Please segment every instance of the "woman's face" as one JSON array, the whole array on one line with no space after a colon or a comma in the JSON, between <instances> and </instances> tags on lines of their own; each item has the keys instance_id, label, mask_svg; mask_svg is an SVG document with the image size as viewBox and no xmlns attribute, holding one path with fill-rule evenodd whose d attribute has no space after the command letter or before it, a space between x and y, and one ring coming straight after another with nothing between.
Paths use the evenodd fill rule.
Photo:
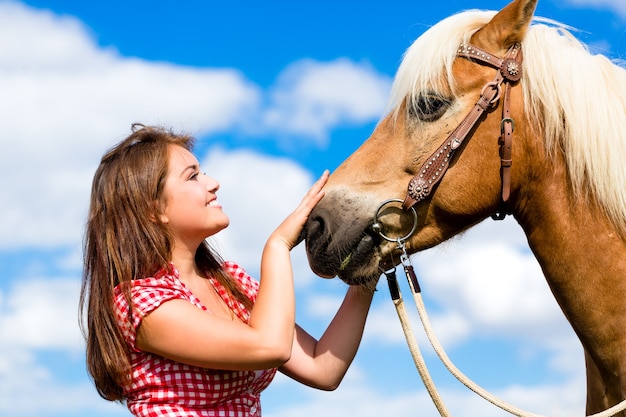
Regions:
<instances>
[{"instance_id":1,"label":"woman's face","mask_svg":"<svg viewBox=\"0 0 626 417\"><path fill-rule=\"evenodd\" d=\"M229 220L218 203L216 193L219 188L219 183L214 179L203 174L200 170L199 162L191 152L180 146L171 146L169 160L169 168L165 182L163 193L163 208L161 216L162 221L167 224L176 240L176 244L193 245L197 246L206 238L229 226Z\"/></svg>"}]
</instances>

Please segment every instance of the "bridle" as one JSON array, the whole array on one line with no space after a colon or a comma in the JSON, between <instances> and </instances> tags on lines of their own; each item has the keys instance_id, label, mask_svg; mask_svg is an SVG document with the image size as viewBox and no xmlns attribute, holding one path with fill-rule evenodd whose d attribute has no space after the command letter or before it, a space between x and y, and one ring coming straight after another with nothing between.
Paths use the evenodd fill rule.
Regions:
<instances>
[{"instance_id":1,"label":"bridle","mask_svg":"<svg viewBox=\"0 0 626 417\"><path fill-rule=\"evenodd\" d=\"M449 167L449 162L457 150L474 129L486 111L495 106L503 96L501 134L499 140L501 164L500 172L502 185L500 209L491 217L497 220L503 220L507 213L507 205L510 195L511 176L510 169L512 162L512 135L514 128L514 122L510 114L510 91L511 85L519 81L522 75L522 55L521 44L515 43L508 51L504 58L499 58L471 44L461 45L457 52L457 56L493 67L499 70L494 80L484 86L479 100L456 128L446 139L427 159L413 178L409 182L407 194L403 202L403 208L407 210L413 207L416 203L425 199L439 182Z\"/></svg>"}]
</instances>

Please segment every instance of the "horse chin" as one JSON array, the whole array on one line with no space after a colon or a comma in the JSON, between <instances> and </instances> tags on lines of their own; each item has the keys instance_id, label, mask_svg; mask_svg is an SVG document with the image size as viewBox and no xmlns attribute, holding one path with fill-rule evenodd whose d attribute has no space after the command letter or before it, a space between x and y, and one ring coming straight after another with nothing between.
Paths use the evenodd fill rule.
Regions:
<instances>
[{"instance_id":1,"label":"horse chin","mask_svg":"<svg viewBox=\"0 0 626 417\"><path fill-rule=\"evenodd\" d=\"M337 276L348 285L366 285L373 281L376 283L380 275L379 264L379 260L377 255L374 251L368 258L363 259L363 261L351 261L349 265L338 271ZM353 258L358 258L365 254L353 253Z\"/></svg>"}]
</instances>

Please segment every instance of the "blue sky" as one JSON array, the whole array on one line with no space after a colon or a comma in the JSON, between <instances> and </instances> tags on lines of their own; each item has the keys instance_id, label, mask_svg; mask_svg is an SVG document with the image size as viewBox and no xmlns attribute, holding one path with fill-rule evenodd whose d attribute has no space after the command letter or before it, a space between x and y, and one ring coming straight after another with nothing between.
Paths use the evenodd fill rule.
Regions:
<instances>
[{"instance_id":1,"label":"blue sky","mask_svg":"<svg viewBox=\"0 0 626 417\"><path fill-rule=\"evenodd\" d=\"M91 178L103 151L129 133L131 122L156 123L191 132L199 139L197 153L206 171L222 183L219 197L232 225L213 241L227 259L237 260L256 276L263 240L294 206L322 169L333 169L364 140L384 113L390 85L405 48L431 25L454 12L472 8L500 9L506 2L454 0L426 4L416 1L305 1L293 2L119 1L36 0L23 2L0 0L0 142L4 151L0 153L0 415L10 417L128 416L124 407L99 399L85 372L83 344L77 324L77 302L81 271L81 242ZM413 257L434 329L457 367L480 384L516 406L552 417L584 414L584 369L582 351L549 291L517 225L510 218L504 222L487 221L452 242ZM437 416L414 367L385 285L379 285L360 351L342 386L333 393L318 392L279 376L263 396L264 416ZM591 48L617 60L626 56L626 4L621 0L541 0L536 14L570 24ZM301 247L293 255L297 278L298 322L318 337L332 316L346 289L339 280L321 280L310 273ZM463 387L447 374L427 345L412 308L413 325L434 378L452 415L487 417L505 415Z\"/></svg>"}]
</instances>

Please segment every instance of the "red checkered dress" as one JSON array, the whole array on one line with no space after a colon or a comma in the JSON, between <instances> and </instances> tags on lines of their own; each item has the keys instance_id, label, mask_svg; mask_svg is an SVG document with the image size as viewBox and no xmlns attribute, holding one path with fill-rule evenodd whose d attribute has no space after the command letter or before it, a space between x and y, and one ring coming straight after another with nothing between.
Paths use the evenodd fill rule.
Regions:
<instances>
[{"instance_id":1,"label":"red checkered dress","mask_svg":"<svg viewBox=\"0 0 626 417\"><path fill-rule=\"evenodd\" d=\"M261 417L260 394L269 384L276 373L276 369L257 371L226 371L209 369L187 365L152 354L141 351L136 348L136 330L144 317L164 302L173 299L184 299L206 311L207 309L179 278L179 273L175 268L172 275L162 270L153 277L132 281L131 293L133 305L132 328L127 325L128 305L118 285L115 290L115 307L118 323L123 331L124 337L130 348L133 373L132 383L125 388L128 409L137 417ZM227 262L224 267L239 281L245 293L254 301L260 285L236 264ZM242 321L247 322L249 318L249 311L240 303L228 297L225 288L211 277L211 281L221 296Z\"/></svg>"}]
</instances>

